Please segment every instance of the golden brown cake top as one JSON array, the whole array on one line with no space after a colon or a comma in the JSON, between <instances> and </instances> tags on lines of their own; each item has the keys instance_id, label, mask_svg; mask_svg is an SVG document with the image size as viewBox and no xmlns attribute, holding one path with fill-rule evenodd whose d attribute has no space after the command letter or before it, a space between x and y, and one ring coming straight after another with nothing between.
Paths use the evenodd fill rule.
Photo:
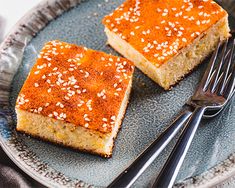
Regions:
<instances>
[{"instance_id":1,"label":"golden brown cake top","mask_svg":"<svg viewBox=\"0 0 235 188\"><path fill-rule=\"evenodd\" d=\"M209 0L127 0L111 14L106 16L103 20L103 24L110 30L120 36L124 40L126 41L139 52L149 61L155 63L156 66L159 66L177 54L183 48L190 44L197 37L208 29L219 20L228 14L217 4L213 1Z\"/></svg>"},{"instance_id":2,"label":"golden brown cake top","mask_svg":"<svg viewBox=\"0 0 235 188\"><path fill-rule=\"evenodd\" d=\"M95 130L106 133L111 132L116 119L129 82L133 73L133 63L125 59L110 55L97 51L92 50L82 47L58 41L51 41L44 46L38 58L22 88L18 97L16 107L34 113L39 114L74 124L77 126L82 126L92 130Z\"/></svg>"}]
</instances>

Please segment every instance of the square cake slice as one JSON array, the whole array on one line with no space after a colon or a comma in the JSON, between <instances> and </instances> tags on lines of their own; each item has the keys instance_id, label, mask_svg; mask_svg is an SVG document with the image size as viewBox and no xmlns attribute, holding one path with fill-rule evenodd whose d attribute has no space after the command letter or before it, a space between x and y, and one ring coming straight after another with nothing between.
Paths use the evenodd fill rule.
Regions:
<instances>
[{"instance_id":1,"label":"square cake slice","mask_svg":"<svg viewBox=\"0 0 235 188\"><path fill-rule=\"evenodd\" d=\"M152 79L166 90L170 89L174 85L187 74L212 52L219 40L224 40L229 37L228 14L217 4L214 1L208 0L127 0L111 14L104 17L103 22L105 26L105 31L108 38L108 43L121 54L130 60L134 62L136 66Z\"/></svg>"},{"instance_id":2,"label":"square cake slice","mask_svg":"<svg viewBox=\"0 0 235 188\"><path fill-rule=\"evenodd\" d=\"M36 62L26 80L18 96L15 109L17 114L17 130L42 139L80 150L100 155L104 157L111 157L115 138L121 125L122 119L125 113L131 88L133 71L134 69L133 63L128 60L82 47L58 41L51 41L44 46Z\"/></svg>"}]
</instances>

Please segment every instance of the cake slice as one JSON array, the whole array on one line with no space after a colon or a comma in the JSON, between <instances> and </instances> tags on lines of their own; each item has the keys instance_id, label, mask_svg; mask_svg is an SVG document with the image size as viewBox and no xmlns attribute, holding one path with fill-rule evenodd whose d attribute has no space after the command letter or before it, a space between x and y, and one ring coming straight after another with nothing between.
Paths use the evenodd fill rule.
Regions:
<instances>
[{"instance_id":1,"label":"cake slice","mask_svg":"<svg viewBox=\"0 0 235 188\"><path fill-rule=\"evenodd\" d=\"M127 0L111 14L104 17L103 22L105 26L105 31L108 38L108 43L116 50L124 56L135 63L135 65L152 79L166 90L170 89L174 85L187 74L212 52L219 40L224 40L229 37L228 14L217 4L214 1L208 0Z\"/></svg>"},{"instance_id":2,"label":"cake slice","mask_svg":"<svg viewBox=\"0 0 235 188\"><path fill-rule=\"evenodd\" d=\"M15 109L17 114L17 130L42 139L80 150L100 155L104 157L111 157L114 140L117 135L119 129L126 109L131 88L133 71L133 63L128 60L78 46L58 41L51 41L46 44L41 51L36 63L33 67L18 96Z\"/></svg>"}]
</instances>

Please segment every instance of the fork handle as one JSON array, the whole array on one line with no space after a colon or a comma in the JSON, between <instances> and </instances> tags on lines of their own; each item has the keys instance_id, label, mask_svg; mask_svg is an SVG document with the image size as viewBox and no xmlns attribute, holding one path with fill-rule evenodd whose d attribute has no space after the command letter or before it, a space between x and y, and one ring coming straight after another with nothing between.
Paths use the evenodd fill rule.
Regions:
<instances>
[{"instance_id":1,"label":"fork handle","mask_svg":"<svg viewBox=\"0 0 235 188\"><path fill-rule=\"evenodd\" d=\"M126 169L107 187L109 188L129 188L136 180L146 169L156 158L172 139L177 133L189 118L192 113L192 112L187 109L185 111L181 113L177 119L156 139L142 154L140 154L138 158Z\"/></svg>"},{"instance_id":2,"label":"fork handle","mask_svg":"<svg viewBox=\"0 0 235 188\"><path fill-rule=\"evenodd\" d=\"M179 139L176 144L168 159L164 165L157 178L154 184L153 185L154 188L171 188L173 185L177 176L184 159L193 139L194 136L199 125L206 108L204 107L197 107L194 111L183 131L180 136Z\"/></svg>"}]
</instances>

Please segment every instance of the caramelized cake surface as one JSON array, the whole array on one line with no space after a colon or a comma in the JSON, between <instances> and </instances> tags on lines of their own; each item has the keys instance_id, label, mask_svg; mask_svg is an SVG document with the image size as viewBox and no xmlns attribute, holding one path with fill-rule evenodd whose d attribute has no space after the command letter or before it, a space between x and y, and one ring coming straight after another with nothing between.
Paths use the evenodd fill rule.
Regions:
<instances>
[{"instance_id":1,"label":"caramelized cake surface","mask_svg":"<svg viewBox=\"0 0 235 188\"><path fill-rule=\"evenodd\" d=\"M80 126L90 130L97 131L101 133L112 133L120 108L133 73L133 64L128 60L78 46L58 41L53 41L46 43L30 73L21 90L17 100L16 109L18 109L62 121L66 123L70 123L76 126Z\"/></svg>"},{"instance_id":2,"label":"caramelized cake surface","mask_svg":"<svg viewBox=\"0 0 235 188\"><path fill-rule=\"evenodd\" d=\"M111 14L106 16L103 20L103 24L112 32L119 36L122 39L127 42L147 59L157 67L159 67L180 52L180 50L192 43L198 36L202 34L221 19L228 14L217 4L213 1L209 0L127 0Z\"/></svg>"}]
</instances>

